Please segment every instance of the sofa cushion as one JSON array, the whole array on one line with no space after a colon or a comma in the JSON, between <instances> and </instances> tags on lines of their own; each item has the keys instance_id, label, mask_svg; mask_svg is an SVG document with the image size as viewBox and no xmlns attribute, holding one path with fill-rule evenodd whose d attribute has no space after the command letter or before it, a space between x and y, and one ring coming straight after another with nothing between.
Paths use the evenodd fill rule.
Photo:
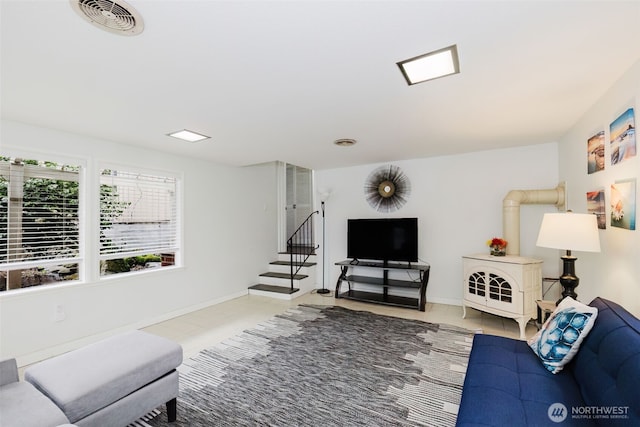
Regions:
<instances>
[{"instance_id":1,"label":"sofa cushion","mask_svg":"<svg viewBox=\"0 0 640 427\"><path fill-rule=\"evenodd\" d=\"M0 387L0 425L3 427L54 427L59 425L68 423L69 421L62 411L51 401L36 389L32 384L25 382L14 382Z\"/></svg>"},{"instance_id":2,"label":"sofa cushion","mask_svg":"<svg viewBox=\"0 0 640 427\"><path fill-rule=\"evenodd\" d=\"M582 344L581 349L567 368L572 371L575 377L580 379L580 389L586 404L591 407L606 408L620 408L628 414L621 420L631 425L640 425L640 394L637 389L640 382L640 320L615 303L601 298L596 298L589 304L599 309L598 318L593 328Z\"/></svg>"},{"instance_id":3,"label":"sofa cushion","mask_svg":"<svg viewBox=\"0 0 640 427\"><path fill-rule=\"evenodd\" d=\"M578 351L582 342L594 325L598 312L597 308L585 305L567 296L560 303L541 328L528 342L532 350L540 359L543 365L552 373L559 373L564 367L575 355Z\"/></svg>"},{"instance_id":4,"label":"sofa cushion","mask_svg":"<svg viewBox=\"0 0 640 427\"><path fill-rule=\"evenodd\" d=\"M549 372L540 362L526 342L497 336L479 334L475 336L466 375L457 423L458 426L482 425L486 426L545 425L551 424L548 412L552 404L563 403L567 408L583 405L578 386L571 372L561 372L555 375ZM567 418L562 425L572 425L575 421ZM587 426L589 421L580 420L576 425Z\"/></svg>"},{"instance_id":5,"label":"sofa cushion","mask_svg":"<svg viewBox=\"0 0 640 427\"><path fill-rule=\"evenodd\" d=\"M0 360L0 386L1 386L19 381L19 377L17 365L15 358Z\"/></svg>"},{"instance_id":6,"label":"sofa cushion","mask_svg":"<svg viewBox=\"0 0 640 427\"><path fill-rule=\"evenodd\" d=\"M113 403L174 370L182 361L182 348L176 343L167 339L141 331L134 331L116 336L39 363L25 370L25 378L60 407L69 419L73 423Z\"/></svg>"}]
</instances>

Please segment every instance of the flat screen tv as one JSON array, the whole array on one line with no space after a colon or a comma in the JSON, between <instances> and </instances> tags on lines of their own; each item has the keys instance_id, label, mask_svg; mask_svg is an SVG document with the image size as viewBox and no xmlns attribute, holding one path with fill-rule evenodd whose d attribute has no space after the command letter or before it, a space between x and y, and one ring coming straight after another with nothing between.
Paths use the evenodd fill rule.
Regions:
<instances>
[{"instance_id":1,"label":"flat screen tv","mask_svg":"<svg viewBox=\"0 0 640 427\"><path fill-rule=\"evenodd\" d=\"M385 218L383 219L348 219L347 257L356 260L372 260L418 262L418 218Z\"/></svg>"}]
</instances>

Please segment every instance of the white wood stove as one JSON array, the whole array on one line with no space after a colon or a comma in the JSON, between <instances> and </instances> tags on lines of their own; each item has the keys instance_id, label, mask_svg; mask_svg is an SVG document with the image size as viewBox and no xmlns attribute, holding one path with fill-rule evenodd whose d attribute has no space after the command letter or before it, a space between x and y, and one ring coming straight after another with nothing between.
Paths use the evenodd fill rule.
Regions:
<instances>
[{"instance_id":1,"label":"white wood stove","mask_svg":"<svg viewBox=\"0 0 640 427\"><path fill-rule=\"evenodd\" d=\"M520 330L520 339L526 339L525 331L526 325L530 319L537 317L536 300L542 299L542 260L538 259L511 255L501 256L494 256L486 254L463 256L463 318L466 317L466 307L471 307L481 311L516 320Z\"/></svg>"}]
</instances>

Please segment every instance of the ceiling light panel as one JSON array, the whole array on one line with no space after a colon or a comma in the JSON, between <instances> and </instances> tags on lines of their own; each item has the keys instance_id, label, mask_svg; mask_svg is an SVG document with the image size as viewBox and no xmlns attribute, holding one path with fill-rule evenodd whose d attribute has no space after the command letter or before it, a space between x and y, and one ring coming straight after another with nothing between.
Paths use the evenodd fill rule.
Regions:
<instances>
[{"instance_id":1,"label":"ceiling light panel","mask_svg":"<svg viewBox=\"0 0 640 427\"><path fill-rule=\"evenodd\" d=\"M186 129L167 134L169 136L190 142L196 142L208 139L211 137L201 134Z\"/></svg>"},{"instance_id":2,"label":"ceiling light panel","mask_svg":"<svg viewBox=\"0 0 640 427\"><path fill-rule=\"evenodd\" d=\"M459 73L459 62L456 44L448 47L403 61L397 63L407 82L410 85L427 81L450 75Z\"/></svg>"}]
</instances>

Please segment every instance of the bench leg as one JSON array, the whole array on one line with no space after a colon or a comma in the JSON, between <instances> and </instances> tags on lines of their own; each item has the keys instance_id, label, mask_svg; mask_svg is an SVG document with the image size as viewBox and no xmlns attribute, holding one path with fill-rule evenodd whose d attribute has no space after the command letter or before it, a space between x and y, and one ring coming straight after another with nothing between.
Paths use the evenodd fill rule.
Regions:
<instances>
[{"instance_id":1,"label":"bench leg","mask_svg":"<svg viewBox=\"0 0 640 427\"><path fill-rule=\"evenodd\" d=\"M175 398L165 403L167 411L168 419L169 422L173 422L176 421L177 417L177 399Z\"/></svg>"}]
</instances>

